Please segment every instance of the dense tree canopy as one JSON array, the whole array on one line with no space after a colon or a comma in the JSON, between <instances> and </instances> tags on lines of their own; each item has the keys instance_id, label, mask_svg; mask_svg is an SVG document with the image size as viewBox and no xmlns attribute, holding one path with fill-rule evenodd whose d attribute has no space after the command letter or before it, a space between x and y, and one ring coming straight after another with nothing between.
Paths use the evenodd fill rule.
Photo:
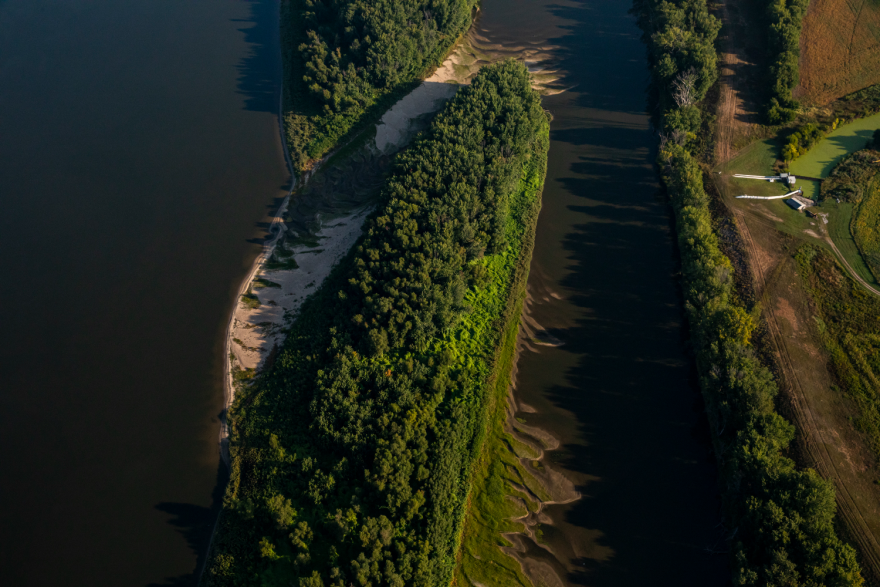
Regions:
<instances>
[{"instance_id":1,"label":"dense tree canopy","mask_svg":"<svg viewBox=\"0 0 880 587\"><path fill-rule=\"evenodd\" d=\"M482 69L471 85L459 91L422 137L399 156L381 195L379 208L366 223L364 237L315 295L305 303L272 370L239 393L233 411L233 472L205 582L209 585L388 586L447 584L450 580L469 477L469 465L476 449L486 384L488 357L455 352L455 347L438 343L474 310L466 304L466 293L484 287L499 298L509 295L510 284L488 275L483 255L516 259L525 243L510 244L511 226L535 221L547 147L547 120L524 65L509 62ZM490 353L499 331L488 335Z\"/></svg>"},{"instance_id":2,"label":"dense tree canopy","mask_svg":"<svg viewBox=\"0 0 880 587\"><path fill-rule=\"evenodd\" d=\"M767 0L767 14L769 46L771 65L768 72L770 92L766 115L769 124L780 124L792 121L798 113L799 103L793 98L792 93L799 83L800 38L802 23L810 0Z\"/></svg>"},{"instance_id":3,"label":"dense tree canopy","mask_svg":"<svg viewBox=\"0 0 880 587\"><path fill-rule=\"evenodd\" d=\"M701 114L697 106L718 78L715 41L721 26L720 21L709 13L706 2L702 0L679 0L675 1L635 0L633 10L644 33L643 38L648 48L648 58L652 73L653 92L662 113L661 120L662 131L670 133L680 132L685 136L695 133L700 126Z\"/></svg>"},{"instance_id":4,"label":"dense tree canopy","mask_svg":"<svg viewBox=\"0 0 880 587\"><path fill-rule=\"evenodd\" d=\"M417 79L432 65L436 65L455 40L468 26L475 0L285 0L282 10L284 41L287 51L287 82L290 98L285 115L290 149L296 166L301 169L309 158L319 157L361 119L378 100Z\"/></svg>"},{"instance_id":5,"label":"dense tree canopy","mask_svg":"<svg viewBox=\"0 0 880 587\"><path fill-rule=\"evenodd\" d=\"M836 536L833 522L836 508L833 486L811 470L800 470L783 454L794 437L794 427L774 410L778 389L771 372L761 363L749 342L755 325L749 312L738 301L734 285L732 263L722 252L715 234L702 170L683 140L667 141L659 156L663 180L673 204L682 264L683 292L701 384L714 437L733 556L733 584L747 586L855 586L863 584L854 550ZM705 0L683 0L673 3L662 0L636 0L635 9L645 36L657 100L667 132L689 133L699 119L698 103L717 78L714 44L720 25L708 12Z\"/></svg>"}]
</instances>

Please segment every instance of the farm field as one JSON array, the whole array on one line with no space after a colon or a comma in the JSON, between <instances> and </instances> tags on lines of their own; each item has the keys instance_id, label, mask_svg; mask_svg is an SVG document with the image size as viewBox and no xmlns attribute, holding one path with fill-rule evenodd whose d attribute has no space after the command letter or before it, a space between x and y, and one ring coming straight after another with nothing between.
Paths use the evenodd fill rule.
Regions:
<instances>
[{"instance_id":1,"label":"farm field","mask_svg":"<svg viewBox=\"0 0 880 587\"><path fill-rule=\"evenodd\" d=\"M795 92L795 96L809 104L821 105L870 85L880 82L880 5L876 0L812 0L804 20L801 36L800 85Z\"/></svg>"}]
</instances>

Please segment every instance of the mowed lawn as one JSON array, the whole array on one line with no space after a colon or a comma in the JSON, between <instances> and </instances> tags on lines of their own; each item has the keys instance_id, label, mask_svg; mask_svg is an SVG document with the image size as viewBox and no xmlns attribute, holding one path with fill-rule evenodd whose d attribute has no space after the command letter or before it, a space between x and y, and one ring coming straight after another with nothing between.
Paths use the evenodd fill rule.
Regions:
<instances>
[{"instance_id":1,"label":"mowed lawn","mask_svg":"<svg viewBox=\"0 0 880 587\"><path fill-rule=\"evenodd\" d=\"M880 127L880 113L842 126L831 133L810 151L790 164L790 171L795 175L823 178L827 177L836 165L847 155L865 148L868 143L872 141L874 131ZM869 262L877 258L877 251L864 246L877 241L869 233L874 233L878 227L862 227L861 234L854 235L852 216L855 208L853 204L844 204L838 205L833 201L823 203L822 209L829 213L829 234L841 252L856 272L869 283L876 285L877 264ZM798 185L803 189L806 197L817 199L819 195L819 182L799 181ZM867 219L875 204L872 198L871 206L863 211L862 216Z\"/></svg>"},{"instance_id":2,"label":"mowed lawn","mask_svg":"<svg viewBox=\"0 0 880 587\"><path fill-rule=\"evenodd\" d=\"M875 0L812 0L804 20L801 36L800 83L795 96L808 103L821 105L863 88L880 82L880 3Z\"/></svg>"},{"instance_id":3,"label":"mowed lawn","mask_svg":"<svg viewBox=\"0 0 880 587\"><path fill-rule=\"evenodd\" d=\"M805 155L791 163L790 170L795 176L825 178L847 153L861 150L872 138L874 130L880 127L880 114L842 126L834 131ZM724 180L732 197L743 194L766 197L784 194L792 189L783 184L732 178L732 174L774 175L773 168L780 151L780 143L775 139L768 139L750 144L735 158L716 170L725 176ZM817 222L791 209L781 200L760 201L756 200L730 199L729 204L756 214L764 219L762 224L824 247L825 243L814 237L820 233ZM829 214L828 234L855 271L870 284L878 284L874 274L857 246L851 230L851 225L854 208L852 204L838 205L833 200L822 203L821 210ZM801 188L807 198L819 200L820 182L799 179L796 187Z\"/></svg>"}]
</instances>

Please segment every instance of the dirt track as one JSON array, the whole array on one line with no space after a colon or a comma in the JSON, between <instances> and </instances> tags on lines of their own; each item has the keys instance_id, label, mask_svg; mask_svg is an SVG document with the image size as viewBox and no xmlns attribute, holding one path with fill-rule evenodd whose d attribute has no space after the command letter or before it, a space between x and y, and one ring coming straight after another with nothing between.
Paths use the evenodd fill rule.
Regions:
<instances>
[{"instance_id":1,"label":"dirt track","mask_svg":"<svg viewBox=\"0 0 880 587\"><path fill-rule=\"evenodd\" d=\"M853 433L847 434L846 425L841 423L839 402L818 379L829 377L825 364L807 356L809 327L797 331L797 317L789 307L785 317L780 314L781 305L772 300L765 300L764 314L782 375L779 386L790 401L792 415L801 435L804 455L811 465L824 477L833 481L837 491L838 511L851 536L858 544L864 565L875 577L880 577L880 526L872 488L863 467L853 465L849 455L860 442ZM717 136L715 154L717 163L723 163L734 157L736 139L750 133L751 118L743 107L750 81L735 73L742 62L744 39L737 36L742 24L742 16L735 9L722 2L721 11L726 36L722 55ZM777 273L780 259L756 243L749 224L762 225L758 218L729 205L742 238L743 247L757 292L762 296L768 292L768 285L781 278ZM832 243L832 247L852 275L874 293L880 294L859 278ZM784 277L791 278L791 288L796 288L796 270L792 268ZM794 351L805 356L793 356ZM818 378L813 375L822 370Z\"/></svg>"},{"instance_id":2,"label":"dirt track","mask_svg":"<svg viewBox=\"0 0 880 587\"><path fill-rule=\"evenodd\" d=\"M858 503L850 491L851 481L854 471L847 471L842 465L842 460L831 452L828 440L828 424L820 421L816 413L814 403L820 400L808 393L802 380L802 369L796 367L796 359L792 358L787 339L783 334L784 325L776 304L767 303L764 315L769 329L774 350L783 373L780 387L790 400L795 422L803 438L802 448L810 463L824 478L833 480L837 491L838 511L849 531L858 544L865 564L870 567L874 575L880 575L880 545L877 538L877 530L871 528ZM767 268L756 261L760 255L749 228L749 223L742 211L735 211L737 223L745 244L751 270L759 291L766 291L768 284ZM871 515L877 512L866 512Z\"/></svg>"},{"instance_id":3,"label":"dirt track","mask_svg":"<svg viewBox=\"0 0 880 587\"><path fill-rule=\"evenodd\" d=\"M874 294L880 296L880 291L870 285L852 268L846 259L836 246L831 238L829 237L825 239L835 252L839 259L849 272L851 276L860 283L868 290Z\"/></svg>"}]
</instances>

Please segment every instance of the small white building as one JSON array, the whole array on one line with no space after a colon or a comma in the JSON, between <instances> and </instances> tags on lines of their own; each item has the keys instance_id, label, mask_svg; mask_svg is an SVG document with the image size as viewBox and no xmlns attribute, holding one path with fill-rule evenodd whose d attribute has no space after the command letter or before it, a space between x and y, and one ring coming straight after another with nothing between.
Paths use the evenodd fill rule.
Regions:
<instances>
[{"instance_id":1,"label":"small white building","mask_svg":"<svg viewBox=\"0 0 880 587\"><path fill-rule=\"evenodd\" d=\"M795 195L789 199L785 200L786 204L798 211L801 211L809 207L815 206L817 204L813 200L800 196Z\"/></svg>"}]
</instances>

